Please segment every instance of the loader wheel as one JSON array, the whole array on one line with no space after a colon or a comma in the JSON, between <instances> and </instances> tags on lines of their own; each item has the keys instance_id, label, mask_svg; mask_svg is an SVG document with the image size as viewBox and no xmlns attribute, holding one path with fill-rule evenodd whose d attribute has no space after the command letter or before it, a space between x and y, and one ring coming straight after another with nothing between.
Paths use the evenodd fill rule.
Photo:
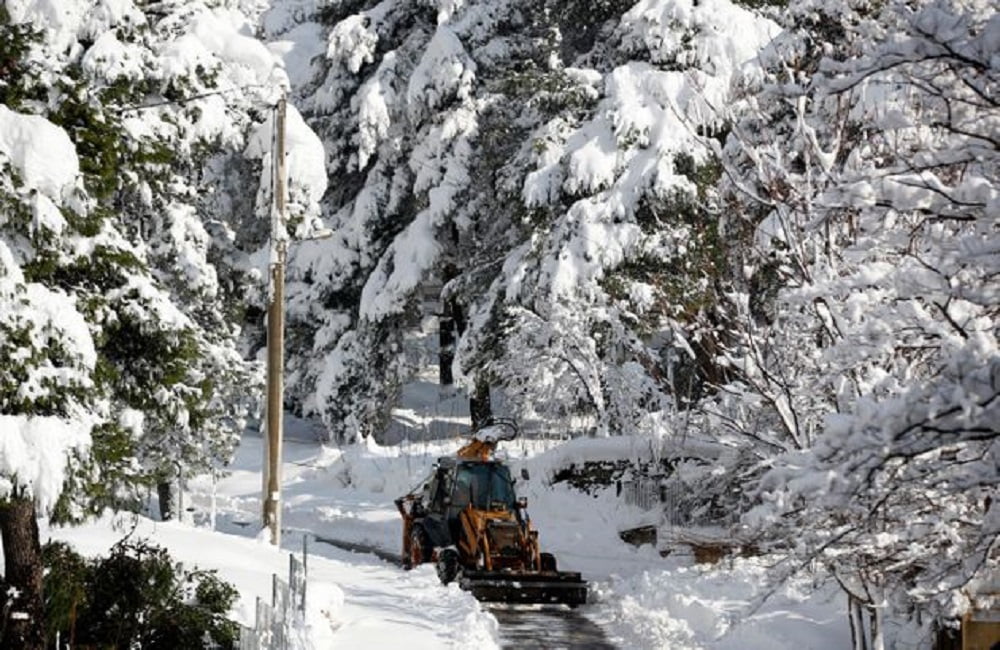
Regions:
<instances>
[{"instance_id":1,"label":"loader wheel","mask_svg":"<svg viewBox=\"0 0 1000 650\"><path fill-rule=\"evenodd\" d=\"M414 568L420 564L431 560L432 553L430 541L426 533L422 527L414 526L410 535L410 550L409 555L405 560L406 568L410 569Z\"/></svg>"},{"instance_id":2,"label":"loader wheel","mask_svg":"<svg viewBox=\"0 0 1000 650\"><path fill-rule=\"evenodd\" d=\"M543 571L551 571L553 572L557 571L557 567L556 558L550 553L540 553L540 569Z\"/></svg>"},{"instance_id":3,"label":"loader wheel","mask_svg":"<svg viewBox=\"0 0 1000 650\"><path fill-rule=\"evenodd\" d=\"M458 552L452 548L447 548L440 551L436 565L437 574L442 584L446 585L455 580L460 569Z\"/></svg>"}]
</instances>

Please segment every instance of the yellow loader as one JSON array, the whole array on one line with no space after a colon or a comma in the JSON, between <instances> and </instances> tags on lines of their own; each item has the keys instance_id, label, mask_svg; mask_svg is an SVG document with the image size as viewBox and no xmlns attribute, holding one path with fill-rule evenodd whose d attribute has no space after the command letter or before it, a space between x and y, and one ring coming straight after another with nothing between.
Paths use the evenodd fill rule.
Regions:
<instances>
[{"instance_id":1,"label":"yellow loader","mask_svg":"<svg viewBox=\"0 0 1000 650\"><path fill-rule=\"evenodd\" d=\"M512 603L548 603L575 606L586 603L587 585L578 572L557 571L555 556L540 551L538 536L527 513L527 500L516 496L509 467L494 455L497 443L515 438L519 432L511 420L496 420L472 434L471 440L452 457L441 457L423 486L394 501L403 518L403 564L408 568L432 561L443 584L458 580L460 587L469 591L479 600Z\"/></svg>"}]
</instances>

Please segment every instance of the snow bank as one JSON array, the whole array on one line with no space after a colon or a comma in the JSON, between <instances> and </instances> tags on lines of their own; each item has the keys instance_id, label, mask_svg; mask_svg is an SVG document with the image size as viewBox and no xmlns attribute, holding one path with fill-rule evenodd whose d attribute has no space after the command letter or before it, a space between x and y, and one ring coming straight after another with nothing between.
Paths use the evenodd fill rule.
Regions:
<instances>
[{"instance_id":1,"label":"snow bank","mask_svg":"<svg viewBox=\"0 0 1000 650\"><path fill-rule=\"evenodd\" d=\"M716 566L677 566L667 569L652 569L627 578L614 577L607 583L598 584L596 592L604 621L622 647L649 648L717 648L721 650L745 650L751 648L766 648L770 650L801 650L805 648L850 648L850 637L843 597L836 589L826 588L817 593L802 580L792 581L780 588L757 610L758 601L766 588L766 562L755 558L730 560Z\"/></svg>"},{"instance_id":2,"label":"snow bank","mask_svg":"<svg viewBox=\"0 0 1000 650\"><path fill-rule=\"evenodd\" d=\"M343 590L337 584L309 581L307 588L306 610L302 627L299 631L301 648L312 650L321 650L334 647L337 642L334 630L343 616L345 597Z\"/></svg>"},{"instance_id":3,"label":"snow bank","mask_svg":"<svg viewBox=\"0 0 1000 650\"><path fill-rule=\"evenodd\" d=\"M341 452L339 458L329 467L329 471L342 486L377 494L384 494L389 501L408 492L430 473L432 464L440 457L453 455L464 442L448 441L423 446L418 456L400 447L380 446L368 437L361 444L349 446Z\"/></svg>"},{"instance_id":4,"label":"snow bank","mask_svg":"<svg viewBox=\"0 0 1000 650\"><path fill-rule=\"evenodd\" d=\"M523 461L532 473L549 480L562 470L574 465L580 466L589 461L630 461L648 463L666 456L679 456L709 459L717 458L725 452L722 446L712 441L704 441L691 436L682 440L666 439L662 441L652 440L646 436L637 435L596 438L579 438L563 442L552 448L543 450L536 447L531 450L531 457Z\"/></svg>"},{"instance_id":5,"label":"snow bank","mask_svg":"<svg viewBox=\"0 0 1000 650\"><path fill-rule=\"evenodd\" d=\"M468 594L454 585L442 589L431 566L404 573L399 567L372 560L371 556L350 553L322 544L310 543L305 617L292 642L301 650L325 650L329 648L386 648L405 647L409 650L435 650L448 647L488 650L496 647L496 621ZM286 535L286 548L280 549L254 539L194 528L178 522L156 522L140 516L126 515L115 517L107 516L75 528L55 528L41 521L41 537L69 542L83 555L104 554L126 531L136 539L148 539L165 548L187 567L218 571L221 578L235 585L240 597L230 615L243 625L254 626L257 599L271 603L272 575L287 576L289 552L301 552L301 537ZM257 532L244 528L244 534Z\"/></svg>"}]
</instances>

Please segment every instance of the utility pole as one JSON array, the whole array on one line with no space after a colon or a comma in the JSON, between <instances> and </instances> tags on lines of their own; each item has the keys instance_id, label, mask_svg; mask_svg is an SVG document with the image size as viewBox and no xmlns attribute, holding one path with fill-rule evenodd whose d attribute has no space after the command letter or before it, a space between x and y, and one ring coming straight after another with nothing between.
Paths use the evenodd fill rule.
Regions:
<instances>
[{"instance_id":1,"label":"utility pole","mask_svg":"<svg viewBox=\"0 0 1000 650\"><path fill-rule=\"evenodd\" d=\"M267 315L267 397L266 402L267 462L265 468L265 486L263 514L264 524L270 528L270 540L273 545L280 546L281 536L281 458L283 435L284 292L287 245L285 226L286 196L285 139L286 98L283 94L276 109L276 144L272 159L272 167L275 171L274 188L275 204L272 216L271 241L272 248L270 266L271 289Z\"/></svg>"}]
</instances>

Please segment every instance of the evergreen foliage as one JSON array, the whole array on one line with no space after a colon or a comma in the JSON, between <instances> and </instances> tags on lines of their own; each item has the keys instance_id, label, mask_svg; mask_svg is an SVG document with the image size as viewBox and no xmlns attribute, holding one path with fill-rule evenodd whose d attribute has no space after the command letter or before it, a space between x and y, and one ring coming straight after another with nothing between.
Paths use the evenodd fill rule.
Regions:
<instances>
[{"instance_id":1,"label":"evergreen foliage","mask_svg":"<svg viewBox=\"0 0 1000 650\"><path fill-rule=\"evenodd\" d=\"M509 396L514 409L526 417L553 406L551 425L565 426L569 412L591 432L614 433L652 427L647 417L674 402L662 359L695 353L687 338L699 341L715 327L714 279L726 274L715 228L712 184L720 169L693 130L718 134L723 125L692 97L669 95L690 70L713 67L712 100L724 97L733 62L711 45L718 17L696 10L665 39L651 27L661 6L651 3L506 2L443 6L435 19L422 7L390 4L338 5L321 13L330 45L313 84L300 91L307 115L325 139L340 182L326 209L340 238L329 257L292 254L293 304L311 306L290 311L290 326L325 354L289 358L290 392L299 408L322 415L336 438L350 440L373 411L370 399L383 400L414 370L400 343L414 326L413 301L422 283L447 280L445 295L466 317L454 364L460 382L470 391L486 379ZM652 308L664 277L641 269L679 264L662 293L695 291L682 319ZM719 380L708 352L698 352L699 384ZM663 226L643 229L653 205L666 208ZM327 303L325 296L361 294L361 305ZM655 68L637 62L654 58Z\"/></svg>"},{"instance_id":2,"label":"evergreen foliage","mask_svg":"<svg viewBox=\"0 0 1000 650\"><path fill-rule=\"evenodd\" d=\"M49 638L61 637L80 647L169 649L202 647L235 648L238 636L238 626L226 617L237 597L236 590L211 572L186 569L173 561L165 550L146 541L131 541L126 539L113 547L107 557L86 560L63 543L49 543L44 547L46 624Z\"/></svg>"},{"instance_id":3,"label":"evergreen foliage","mask_svg":"<svg viewBox=\"0 0 1000 650\"><path fill-rule=\"evenodd\" d=\"M224 468L258 399L258 364L244 359L240 302L255 271L247 256L261 246L261 241L233 241L233 227L252 215L235 215L232 203L208 199L219 182L239 186L257 183L259 170L239 163L254 125L248 107L266 107L272 100L262 92L211 95L221 84L244 85L252 71L205 50L191 66L178 65L175 53L202 22L216 20L214 11L202 3L179 4L166 10L124 3L83 14L71 5L46 30L36 31L24 14L38 8L28 3L0 7L0 59L3 67L0 148L0 405L5 449L0 466L0 501L29 499L38 511L61 521L75 521L108 507L135 509L149 484ZM237 171L226 179L214 172L229 165Z\"/></svg>"},{"instance_id":4,"label":"evergreen foliage","mask_svg":"<svg viewBox=\"0 0 1000 650\"><path fill-rule=\"evenodd\" d=\"M13 24L7 6L0 6L0 104L16 109L26 100L39 98L32 72L35 67L26 59L33 44L41 40L41 32L29 24Z\"/></svg>"}]
</instances>

